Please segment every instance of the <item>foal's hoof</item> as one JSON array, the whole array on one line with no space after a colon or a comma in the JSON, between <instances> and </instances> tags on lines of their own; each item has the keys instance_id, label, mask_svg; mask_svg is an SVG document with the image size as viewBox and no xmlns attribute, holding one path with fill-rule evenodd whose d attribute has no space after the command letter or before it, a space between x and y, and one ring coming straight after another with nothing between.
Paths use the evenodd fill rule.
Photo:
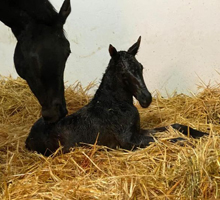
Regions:
<instances>
[{"instance_id":1,"label":"foal's hoof","mask_svg":"<svg viewBox=\"0 0 220 200\"><path fill-rule=\"evenodd\" d=\"M186 139L179 137L177 138L173 138L169 140L170 142L175 143L179 141L186 141Z\"/></svg>"}]
</instances>

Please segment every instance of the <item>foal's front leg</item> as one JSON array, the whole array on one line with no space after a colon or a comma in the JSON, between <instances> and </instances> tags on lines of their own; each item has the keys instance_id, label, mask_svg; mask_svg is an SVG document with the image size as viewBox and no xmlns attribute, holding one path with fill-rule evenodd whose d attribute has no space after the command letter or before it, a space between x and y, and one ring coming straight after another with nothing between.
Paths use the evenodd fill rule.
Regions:
<instances>
[{"instance_id":1,"label":"foal's front leg","mask_svg":"<svg viewBox=\"0 0 220 200\"><path fill-rule=\"evenodd\" d=\"M176 123L176 124L169 125L173 128L177 130L183 134L187 136L192 136L194 138L200 138L200 137L209 135L210 134L200 131L199 131L190 127ZM166 131L168 128L168 126L164 127L161 127L153 129L148 129L144 130L144 129L141 130L141 134L148 136L150 135L154 135L156 133Z\"/></svg>"},{"instance_id":2,"label":"foal's front leg","mask_svg":"<svg viewBox=\"0 0 220 200\"><path fill-rule=\"evenodd\" d=\"M143 148L150 145L151 142L155 142L154 138L151 136L147 136L143 134L140 134L139 131L135 132L131 131L125 131L127 132L116 134L115 133L115 137L121 148L129 150L135 149L135 148L139 147Z\"/></svg>"},{"instance_id":3,"label":"foal's front leg","mask_svg":"<svg viewBox=\"0 0 220 200\"><path fill-rule=\"evenodd\" d=\"M137 148L138 147L143 148L150 145L150 143L155 142L155 140L152 136L148 136L144 135L137 133L139 134L134 134L131 139L130 143L131 143L133 148Z\"/></svg>"},{"instance_id":4,"label":"foal's front leg","mask_svg":"<svg viewBox=\"0 0 220 200\"><path fill-rule=\"evenodd\" d=\"M139 147L143 148L150 145L151 142L155 142L155 141L154 137L150 136L156 134L156 133L165 131L168 129L168 125L167 127L161 127L153 129L145 129L147 130L141 129L141 131L140 132L134 133L128 132L130 133L125 133L121 135L117 135L116 137L119 142L121 147L125 149L132 150L130 149ZM183 134L188 136L189 135L193 137L194 138L199 138L203 136L207 136L208 134L209 133L202 132L187 126L179 124L172 124L171 127L183 133ZM185 140L184 138L178 137L176 138L174 138L170 139L170 142L175 142L183 140Z\"/></svg>"}]
</instances>

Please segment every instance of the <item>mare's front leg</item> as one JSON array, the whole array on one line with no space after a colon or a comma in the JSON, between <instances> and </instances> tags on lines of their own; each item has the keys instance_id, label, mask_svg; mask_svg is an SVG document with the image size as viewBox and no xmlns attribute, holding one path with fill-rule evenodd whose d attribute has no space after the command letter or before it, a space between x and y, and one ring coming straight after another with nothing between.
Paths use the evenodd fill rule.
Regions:
<instances>
[{"instance_id":1,"label":"mare's front leg","mask_svg":"<svg viewBox=\"0 0 220 200\"><path fill-rule=\"evenodd\" d=\"M175 124L169 125L173 128L177 130L183 134L187 136L192 136L194 138L199 138L203 136L207 136L209 134L201 131L199 131L188 126L182 125L177 123ZM166 131L168 128L168 126L164 127L161 127L153 129L148 129L144 130L144 129L141 130L141 134L148 136L153 135L156 133Z\"/></svg>"}]
</instances>

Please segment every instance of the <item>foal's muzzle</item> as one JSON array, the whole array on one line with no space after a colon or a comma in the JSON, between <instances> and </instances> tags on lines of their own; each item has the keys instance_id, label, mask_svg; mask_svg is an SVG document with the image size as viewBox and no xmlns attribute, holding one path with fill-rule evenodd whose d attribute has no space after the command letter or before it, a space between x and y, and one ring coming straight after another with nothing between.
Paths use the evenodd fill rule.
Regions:
<instances>
[{"instance_id":1,"label":"foal's muzzle","mask_svg":"<svg viewBox=\"0 0 220 200\"><path fill-rule=\"evenodd\" d=\"M141 106L141 107L146 108L150 105L152 101L152 97L150 92L147 90L140 90L142 91L138 92L136 98L139 102Z\"/></svg>"}]
</instances>

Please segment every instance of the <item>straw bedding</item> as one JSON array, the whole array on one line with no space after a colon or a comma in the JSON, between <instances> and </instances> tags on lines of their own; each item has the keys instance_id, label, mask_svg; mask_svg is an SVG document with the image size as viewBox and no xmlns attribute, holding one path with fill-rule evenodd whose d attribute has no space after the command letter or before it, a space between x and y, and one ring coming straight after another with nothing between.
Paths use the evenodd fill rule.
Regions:
<instances>
[{"instance_id":1,"label":"straw bedding","mask_svg":"<svg viewBox=\"0 0 220 200\"><path fill-rule=\"evenodd\" d=\"M185 142L176 144L170 143L167 139L181 134L170 128L168 131L158 134L159 139L148 147L133 152L121 150L112 150L95 144L76 148L68 154L63 154L61 149L54 155L48 158L28 151L24 148L24 142L32 125L40 116L40 107L23 79L0 78L0 100L1 104L0 111L0 199L108 199L120 200L135 199L220 199L220 141L219 137L220 129L220 85L202 87L201 91L196 95L189 96L182 94L176 94L166 99L157 94L151 106L146 109L142 109L137 105L141 115L141 126L145 128L152 128L166 125L176 122L191 126L202 131L208 131L211 135L198 140L187 138ZM95 85L90 84L87 88L83 88L77 83L70 87L66 88L66 97L69 113L74 112L87 103L90 98L87 91Z\"/></svg>"}]
</instances>

